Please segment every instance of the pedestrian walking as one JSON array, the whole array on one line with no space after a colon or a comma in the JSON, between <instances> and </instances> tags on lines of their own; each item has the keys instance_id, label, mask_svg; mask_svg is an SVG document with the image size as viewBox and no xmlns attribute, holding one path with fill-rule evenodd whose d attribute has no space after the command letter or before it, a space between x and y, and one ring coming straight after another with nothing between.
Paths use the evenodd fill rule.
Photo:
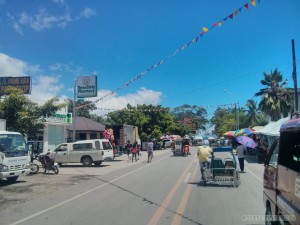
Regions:
<instances>
[{"instance_id":1,"label":"pedestrian walking","mask_svg":"<svg viewBox=\"0 0 300 225\"><path fill-rule=\"evenodd\" d=\"M130 142L130 140L128 140L126 145L125 148L126 152L128 156L128 159L130 159L130 157L132 145Z\"/></svg>"},{"instance_id":2,"label":"pedestrian walking","mask_svg":"<svg viewBox=\"0 0 300 225\"><path fill-rule=\"evenodd\" d=\"M238 158L240 168L241 172L244 172L244 162L246 149L245 148L243 145L237 142L236 154Z\"/></svg>"},{"instance_id":3,"label":"pedestrian walking","mask_svg":"<svg viewBox=\"0 0 300 225\"><path fill-rule=\"evenodd\" d=\"M134 159L135 158L136 163L137 161L137 150L138 146L137 142L134 142L134 143L131 149L132 159L132 163Z\"/></svg>"},{"instance_id":4,"label":"pedestrian walking","mask_svg":"<svg viewBox=\"0 0 300 225\"><path fill-rule=\"evenodd\" d=\"M147 145L148 160L147 162L150 163L148 162L152 162L153 154L153 143L150 139Z\"/></svg>"}]
</instances>

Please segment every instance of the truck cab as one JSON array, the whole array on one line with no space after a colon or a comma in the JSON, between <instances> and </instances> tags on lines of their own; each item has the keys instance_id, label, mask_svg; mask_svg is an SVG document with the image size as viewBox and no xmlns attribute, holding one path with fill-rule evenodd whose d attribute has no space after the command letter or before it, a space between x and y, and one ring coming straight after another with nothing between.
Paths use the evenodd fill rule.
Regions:
<instances>
[{"instance_id":1,"label":"truck cab","mask_svg":"<svg viewBox=\"0 0 300 225\"><path fill-rule=\"evenodd\" d=\"M297 116L283 123L280 129L280 136L272 144L266 156L263 182L264 188L263 194L264 204L266 208L266 224L274 225L275 224L289 224L293 225L300 224L300 122L299 113Z\"/></svg>"},{"instance_id":2,"label":"truck cab","mask_svg":"<svg viewBox=\"0 0 300 225\"><path fill-rule=\"evenodd\" d=\"M20 175L26 175L30 173L30 156L28 147L26 142L24 138L20 133L14 132L4 131L0 131L0 180L5 177L9 181L13 182L17 180Z\"/></svg>"}]
</instances>

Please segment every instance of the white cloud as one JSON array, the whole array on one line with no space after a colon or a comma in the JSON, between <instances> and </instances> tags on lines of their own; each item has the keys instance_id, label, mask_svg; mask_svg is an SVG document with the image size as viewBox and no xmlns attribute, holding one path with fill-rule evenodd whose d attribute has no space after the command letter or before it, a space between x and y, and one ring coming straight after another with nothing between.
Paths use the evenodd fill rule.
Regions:
<instances>
[{"instance_id":1,"label":"white cloud","mask_svg":"<svg viewBox=\"0 0 300 225\"><path fill-rule=\"evenodd\" d=\"M140 90L135 93L128 94L123 96L113 95L108 95L112 92L108 90L104 90L98 91L98 96L97 98L93 98L87 99L91 101L95 101L106 95L108 96L102 99L104 100L101 100L95 103L98 109L93 112L93 113L98 115L102 115L106 114L111 111L106 109L118 110L121 109L126 108L127 104L129 104L133 106L145 104L147 105L149 104L156 105L160 104L162 95L162 93L144 88L143 86Z\"/></svg>"},{"instance_id":2,"label":"white cloud","mask_svg":"<svg viewBox=\"0 0 300 225\"><path fill-rule=\"evenodd\" d=\"M10 57L8 55L1 53L0 54L0 75L1 77L14 76L22 76L27 75L27 71L30 69L28 65L24 62L18 59Z\"/></svg>"},{"instance_id":3,"label":"white cloud","mask_svg":"<svg viewBox=\"0 0 300 225\"><path fill-rule=\"evenodd\" d=\"M19 59L14 58L0 52L0 77L15 76L32 76L32 92L28 97L35 101L36 99L39 102L45 101L52 97L59 95L60 91L65 87L61 84L58 76L55 77L51 76L40 75L42 72L39 65L31 65Z\"/></svg>"},{"instance_id":4,"label":"white cloud","mask_svg":"<svg viewBox=\"0 0 300 225\"><path fill-rule=\"evenodd\" d=\"M86 7L82 12L81 10L80 17L88 18L94 15L96 15L96 11L93 9Z\"/></svg>"},{"instance_id":5,"label":"white cloud","mask_svg":"<svg viewBox=\"0 0 300 225\"><path fill-rule=\"evenodd\" d=\"M84 18L86 19L92 16L96 15L96 11L94 9L87 7L80 12L79 15L72 18L71 13L72 10L70 10L68 4L63 0L52 0L55 5L63 7L63 12L59 14L57 13L55 14L50 12L45 8L40 8L37 13L32 15L31 13L23 12L17 15L13 15L7 12L7 16L11 23L11 25L15 31L21 35L25 35L23 30L26 26L38 32L46 30L46 29L59 28L63 29L67 27L68 24L79 19Z\"/></svg>"}]
</instances>

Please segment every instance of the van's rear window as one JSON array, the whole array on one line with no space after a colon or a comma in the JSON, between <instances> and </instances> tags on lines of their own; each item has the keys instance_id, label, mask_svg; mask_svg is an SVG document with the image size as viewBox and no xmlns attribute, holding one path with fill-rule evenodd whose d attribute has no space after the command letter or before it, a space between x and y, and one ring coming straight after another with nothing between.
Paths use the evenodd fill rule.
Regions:
<instances>
[{"instance_id":1,"label":"van's rear window","mask_svg":"<svg viewBox=\"0 0 300 225\"><path fill-rule=\"evenodd\" d=\"M280 135L280 139L279 158L278 163L284 166L297 172L300 172L300 131L297 131L293 132L282 132Z\"/></svg>"}]
</instances>

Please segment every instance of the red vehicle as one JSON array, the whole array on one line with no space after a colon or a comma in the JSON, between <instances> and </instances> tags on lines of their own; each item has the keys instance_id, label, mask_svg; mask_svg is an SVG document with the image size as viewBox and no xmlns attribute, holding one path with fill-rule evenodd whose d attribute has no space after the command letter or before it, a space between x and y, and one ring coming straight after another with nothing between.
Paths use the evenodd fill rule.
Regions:
<instances>
[{"instance_id":1,"label":"red vehicle","mask_svg":"<svg viewBox=\"0 0 300 225\"><path fill-rule=\"evenodd\" d=\"M266 156L264 175L264 186L263 197L266 210L265 215L265 224L270 225L281 224L300 225L300 118L292 118L281 125L279 138L274 141ZM299 112L296 117L299 117Z\"/></svg>"}]
</instances>

